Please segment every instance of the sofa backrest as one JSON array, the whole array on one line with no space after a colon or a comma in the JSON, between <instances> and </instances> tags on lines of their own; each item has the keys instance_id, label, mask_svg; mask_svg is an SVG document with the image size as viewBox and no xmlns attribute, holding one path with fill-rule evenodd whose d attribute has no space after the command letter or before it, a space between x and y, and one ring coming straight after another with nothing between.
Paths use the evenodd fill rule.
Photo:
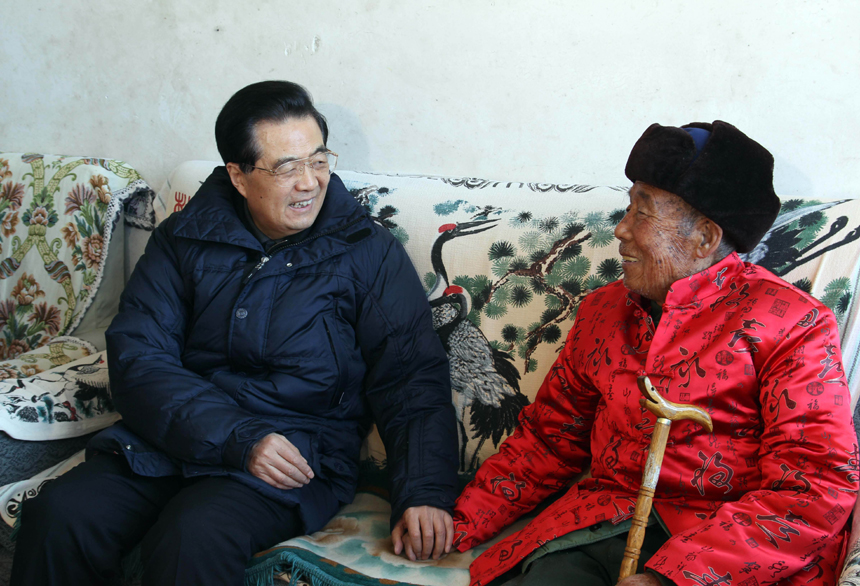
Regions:
<instances>
[{"instance_id":1,"label":"sofa backrest","mask_svg":"<svg viewBox=\"0 0 860 586\"><path fill-rule=\"evenodd\" d=\"M461 424L461 468L467 477L514 428L519 408L533 400L572 325L579 303L587 293L620 277L621 267L613 232L628 203L627 187L490 181L481 179L385 175L338 171L345 185L377 221L390 230L404 245L429 295L439 335L445 335L444 324L465 323L472 333L468 343L450 347L453 397ZM833 309L840 324L845 365L855 401L860 377L858 373L857 293L860 249L854 241L860 234L860 200L825 201L783 197L783 211L762 245L750 254L750 259L812 293ZM156 198L156 214L163 217L182 208L217 163L195 161L178 166ZM380 441L371 435L366 454L373 462L385 459Z\"/></svg>"}]
</instances>

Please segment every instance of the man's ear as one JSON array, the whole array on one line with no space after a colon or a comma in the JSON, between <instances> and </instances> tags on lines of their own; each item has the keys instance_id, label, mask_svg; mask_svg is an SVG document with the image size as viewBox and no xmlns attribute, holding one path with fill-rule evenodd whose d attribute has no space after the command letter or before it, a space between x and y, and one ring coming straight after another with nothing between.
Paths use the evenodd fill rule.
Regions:
<instances>
[{"instance_id":1,"label":"man's ear","mask_svg":"<svg viewBox=\"0 0 860 586\"><path fill-rule=\"evenodd\" d=\"M709 257L718 249L722 239L723 231L721 227L709 219L705 218L701 218L697 227L697 234L700 239L696 249L696 257L703 259Z\"/></svg>"},{"instance_id":2,"label":"man's ear","mask_svg":"<svg viewBox=\"0 0 860 586\"><path fill-rule=\"evenodd\" d=\"M247 190L246 183L247 177L238 164L230 162L226 164L226 168L230 177L232 183L242 196L247 199Z\"/></svg>"}]
</instances>

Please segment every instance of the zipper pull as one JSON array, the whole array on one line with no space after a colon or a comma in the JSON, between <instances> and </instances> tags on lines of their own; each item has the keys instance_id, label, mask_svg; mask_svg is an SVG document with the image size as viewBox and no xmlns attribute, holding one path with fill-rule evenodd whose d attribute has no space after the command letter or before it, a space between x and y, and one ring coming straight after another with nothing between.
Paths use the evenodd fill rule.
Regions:
<instances>
[{"instance_id":1,"label":"zipper pull","mask_svg":"<svg viewBox=\"0 0 860 586\"><path fill-rule=\"evenodd\" d=\"M247 276L244 280L242 284L247 284L256 273L270 260L270 256L263 255L260 260L257 264Z\"/></svg>"}]
</instances>

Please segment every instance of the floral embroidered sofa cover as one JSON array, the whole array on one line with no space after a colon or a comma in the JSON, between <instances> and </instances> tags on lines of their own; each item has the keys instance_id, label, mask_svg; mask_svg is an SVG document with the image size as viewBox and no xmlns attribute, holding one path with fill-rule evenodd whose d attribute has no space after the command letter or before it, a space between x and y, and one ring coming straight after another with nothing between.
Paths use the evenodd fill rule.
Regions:
<instances>
[{"instance_id":1,"label":"floral embroidered sofa cover","mask_svg":"<svg viewBox=\"0 0 860 586\"><path fill-rule=\"evenodd\" d=\"M514 428L519 410L532 401L574 320L579 303L587 293L620 277L621 270L613 230L627 204L627 187L492 181L479 179L381 175L343 171L337 173L370 214L402 241L424 283L434 314L434 325L443 337L455 330L463 334L449 340L453 394L459 425L461 481L465 485L479 466ZM274 581L317 584L406 584L451 586L468 584L468 564L491 543L462 554L452 554L439 561L414 563L393 554L389 537L384 447L373 432L364 447L362 492L319 533L290 540L256 556L246 574L246 584L265 584ZM860 200L801 199L783 196L782 212L761 246L747 257L816 296L833 309L839 323L846 371L854 405L860 383L857 289L860 270ZM96 183L87 182L93 195L73 195L71 185L55 198L54 249L70 255L66 265L87 269L83 243L94 246L93 234L71 217L99 207ZM157 222L184 207L217 163L193 160L176 168L158 194L153 207ZM6 491L38 490L39 483L72 465L74 460ZM44 292L48 270L28 272ZM20 291L37 292L25 282ZM4 235L0 257L8 251ZM52 217L46 207L39 217ZM59 300L52 305L67 311Z\"/></svg>"}]
</instances>

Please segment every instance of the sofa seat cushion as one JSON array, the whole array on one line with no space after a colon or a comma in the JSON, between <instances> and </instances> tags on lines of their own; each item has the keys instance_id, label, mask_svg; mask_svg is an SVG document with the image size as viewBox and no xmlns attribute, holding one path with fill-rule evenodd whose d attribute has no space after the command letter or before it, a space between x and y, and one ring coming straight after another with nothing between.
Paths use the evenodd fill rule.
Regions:
<instances>
[{"instance_id":1,"label":"sofa seat cushion","mask_svg":"<svg viewBox=\"0 0 860 586\"><path fill-rule=\"evenodd\" d=\"M469 566L474 559L493 544L525 526L528 518L521 519L495 539L463 553L454 551L438 560L411 561L392 552L389 528L390 507L387 501L375 495L360 492L352 504L348 505L320 531L308 536L298 537L254 556L246 572L245 584L268 583L272 576L276 577L276 583L347 586L408 585L435 586L464 586L469 584Z\"/></svg>"}]
</instances>

